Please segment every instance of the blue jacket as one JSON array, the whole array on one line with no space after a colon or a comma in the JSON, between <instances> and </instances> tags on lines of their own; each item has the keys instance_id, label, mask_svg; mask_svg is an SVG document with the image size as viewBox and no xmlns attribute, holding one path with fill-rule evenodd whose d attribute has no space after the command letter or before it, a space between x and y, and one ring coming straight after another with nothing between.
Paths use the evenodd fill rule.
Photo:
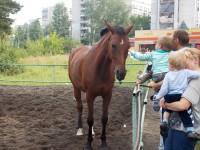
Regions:
<instances>
[{"instance_id":1,"label":"blue jacket","mask_svg":"<svg viewBox=\"0 0 200 150\"><path fill-rule=\"evenodd\" d=\"M134 58L139 60L142 61L151 61L152 63L152 68L153 74L161 73L163 72L167 72L169 71L168 66L168 57L170 52L169 52L159 49L160 50L151 51L153 52L143 54L139 52L134 51L133 56Z\"/></svg>"}]
</instances>

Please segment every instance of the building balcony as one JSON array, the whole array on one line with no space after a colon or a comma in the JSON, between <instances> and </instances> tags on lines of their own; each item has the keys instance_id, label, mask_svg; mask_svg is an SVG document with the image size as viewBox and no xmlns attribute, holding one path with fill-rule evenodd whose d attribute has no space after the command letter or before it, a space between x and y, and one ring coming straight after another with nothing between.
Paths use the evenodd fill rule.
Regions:
<instances>
[{"instance_id":1,"label":"building balcony","mask_svg":"<svg viewBox=\"0 0 200 150\"><path fill-rule=\"evenodd\" d=\"M174 22L174 18L168 18L167 16L164 16L160 17L160 18L159 22L162 23L168 23L166 24L173 23Z\"/></svg>"},{"instance_id":2,"label":"building balcony","mask_svg":"<svg viewBox=\"0 0 200 150\"><path fill-rule=\"evenodd\" d=\"M88 30L90 28L88 27L80 27L81 30Z\"/></svg>"},{"instance_id":3,"label":"building balcony","mask_svg":"<svg viewBox=\"0 0 200 150\"><path fill-rule=\"evenodd\" d=\"M174 0L160 0L160 3L174 3Z\"/></svg>"},{"instance_id":4,"label":"building balcony","mask_svg":"<svg viewBox=\"0 0 200 150\"><path fill-rule=\"evenodd\" d=\"M89 20L82 20L79 22L85 24L89 23Z\"/></svg>"},{"instance_id":5,"label":"building balcony","mask_svg":"<svg viewBox=\"0 0 200 150\"><path fill-rule=\"evenodd\" d=\"M165 16L169 16L175 13L173 12L175 11L160 11L160 15Z\"/></svg>"}]
</instances>

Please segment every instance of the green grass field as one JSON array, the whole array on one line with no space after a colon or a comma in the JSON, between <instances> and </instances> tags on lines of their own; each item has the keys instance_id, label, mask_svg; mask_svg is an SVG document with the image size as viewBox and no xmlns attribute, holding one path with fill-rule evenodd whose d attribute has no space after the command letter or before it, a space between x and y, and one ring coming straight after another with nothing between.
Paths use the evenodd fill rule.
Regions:
<instances>
[{"instance_id":1,"label":"green grass field","mask_svg":"<svg viewBox=\"0 0 200 150\"><path fill-rule=\"evenodd\" d=\"M30 57L22 59L19 60L19 63L24 65L21 66L23 71L19 74L10 76L6 75L0 74L0 84L9 85L48 85L55 84L62 85L67 83L71 83L68 77L68 69L66 65L68 64L68 56L66 55L58 55L56 56L52 56L44 57L46 56L38 57ZM136 64L141 64L141 62L139 61L133 60L132 58L128 58L127 61L126 70L127 68L127 74L125 79L124 82L132 82L136 80L136 77L139 70L144 70L145 65L138 65ZM128 86L133 84L131 83L125 83L121 85L124 86ZM30 66L25 66L27 65L32 65ZM59 65L63 65L64 66L59 66ZM143 62L143 64L145 64L145 62ZM116 84L118 83L116 80ZM50 83L53 82L55 83Z\"/></svg>"}]
</instances>

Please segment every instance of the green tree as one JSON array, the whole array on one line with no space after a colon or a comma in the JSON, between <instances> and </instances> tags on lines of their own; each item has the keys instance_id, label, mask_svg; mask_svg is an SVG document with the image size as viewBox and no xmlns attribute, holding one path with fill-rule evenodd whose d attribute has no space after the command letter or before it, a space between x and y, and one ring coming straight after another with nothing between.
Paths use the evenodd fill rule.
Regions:
<instances>
[{"instance_id":1,"label":"green tree","mask_svg":"<svg viewBox=\"0 0 200 150\"><path fill-rule=\"evenodd\" d=\"M29 27L27 23L26 22L23 26L19 26L16 30L17 31L13 32L14 36L14 46L19 47L17 48L21 47L25 47L24 48L26 47L26 43L28 39L28 29Z\"/></svg>"},{"instance_id":2,"label":"green tree","mask_svg":"<svg viewBox=\"0 0 200 150\"><path fill-rule=\"evenodd\" d=\"M51 54L52 55L58 54L62 54L64 53L63 48L64 50L64 41L65 41L63 37L58 36L56 32L52 32L49 36L48 38L43 38L42 41L43 45L45 49L43 51L43 55Z\"/></svg>"},{"instance_id":3,"label":"green tree","mask_svg":"<svg viewBox=\"0 0 200 150\"><path fill-rule=\"evenodd\" d=\"M18 12L18 10L19 12L22 6L13 0L0 0L0 36L1 36L5 34L11 34L11 24L12 24L14 20L10 18L9 14L14 14Z\"/></svg>"},{"instance_id":4,"label":"green tree","mask_svg":"<svg viewBox=\"0 0 200 150\"><path fill-rule=\"evenodd\" d=\"M11 24L13 23L13 19L9 18L10 16L8 15L13 14L14 14L18 12L21 8L21 6L16 2L12 0L0 0L0 45L2 49L3 44L3 40L6 36L7 35L11 34Z\"/></svg>"},{"instance_id":5,"label":"green tree","mask_svg":"<svg viewBox=\"0 0 200 150\"><path fill-rule=\"evenodd\" d=\"M29 25L29 29L28 32L30 40L35 41L41 38L43 34L42 33L42 29L40 23L38 19L36 19Z\"/></svg>"},{"instance_id":6,"label":"green tree","mask_svg":"<svg viewBox=\"0 0 200 150\"><path fill-rule=\"evenodd\" d=\"M130 16L130 21L134 24L134 28L130 33L129 35L132 37L135 36L135 30L149 30L150 28L150 24L151 20L150 16L144 16L146 15L142 16L138 15L137 16L133 15Z\"/></svg>"},{"instance_id":7,"label":"green tree","mask_svg":"<svg viewBox=\"0 0 200 150\"><path fill-rule=\"evenodd\" d=\"M69 31L70 23L68 18L69 18L67 13L67 9L62 1L61 3L57 3L55 6L53 13L53 23L52 21L53 25L53 29L59 36L64 37L68 37L69 35Z\"/></svg>"},{"instance_id":8,"label":"green tree","mask_svg":"<svg viewBox=\"0 0 200 150\"><path fill-rule=\"evenodd\" d=\"M103 20L106 20L113 25L119 25L126 26L130 23L129 21L129 17L130 7L126 4L124 0L86 0L83 5L84 5L85 9L84 12L87 17L89 20L89 26L91 29L91 36L94 36L90 39L97 41L99 38L99 34L101 29L105 26L105 21Z\"/></svg>"},{"instance_id":9,"label":"green tree","mask_svg":"<svg viewBox=\"0 0 200 150\"><path fill-rule=\"evenodd\" d=\"M54 24L50 23L48 25L44 27L43 31L43 35L46 37L50 35L51 32L52 34L53 30L53 25Z\"/></svg>"}]
</instances>

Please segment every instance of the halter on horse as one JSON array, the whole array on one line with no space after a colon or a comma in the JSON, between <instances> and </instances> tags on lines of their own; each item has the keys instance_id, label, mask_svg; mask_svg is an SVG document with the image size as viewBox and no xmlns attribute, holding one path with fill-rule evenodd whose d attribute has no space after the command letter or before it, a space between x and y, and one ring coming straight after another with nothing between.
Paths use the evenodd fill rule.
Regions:
<instances>
[{"instance_id":1,"label":"halter on horse","mask_svg":"<svg viewBox=\"0 0 200 150\"><path fill-rule=\"evenodd\" d=\"M88 134L87 142L84 149L92 149L91 144L93 140L92 133L92 127L94 122L93 115L93 105L94 101L97 96L102 96L103 100L103 105L101 121L102 121L102 131L101 138L103 147L107 147L106 138L106 126L108 119L108 109L110 101L112 97L112 90L114 83L115 79L115 75L118 80L120 81L124 79L126 74L125 64L128 53L128 50L130 46L128 34L134 26L131 25L125 29L122 27L115 27L111 26L107 21L106 25L110 32L106 33L99 41L99 42L95 44L91 47L87 46L81 46L73 50L69 58L69 77L73 85L74 91L74 96L77 102L78 116L78 128L81 129L82 127L82 115L83 105L81 99L81 91L86 93L86 97L88 109L88 115L87 122L89 127Z\"/></svg>"}]
</instances>

